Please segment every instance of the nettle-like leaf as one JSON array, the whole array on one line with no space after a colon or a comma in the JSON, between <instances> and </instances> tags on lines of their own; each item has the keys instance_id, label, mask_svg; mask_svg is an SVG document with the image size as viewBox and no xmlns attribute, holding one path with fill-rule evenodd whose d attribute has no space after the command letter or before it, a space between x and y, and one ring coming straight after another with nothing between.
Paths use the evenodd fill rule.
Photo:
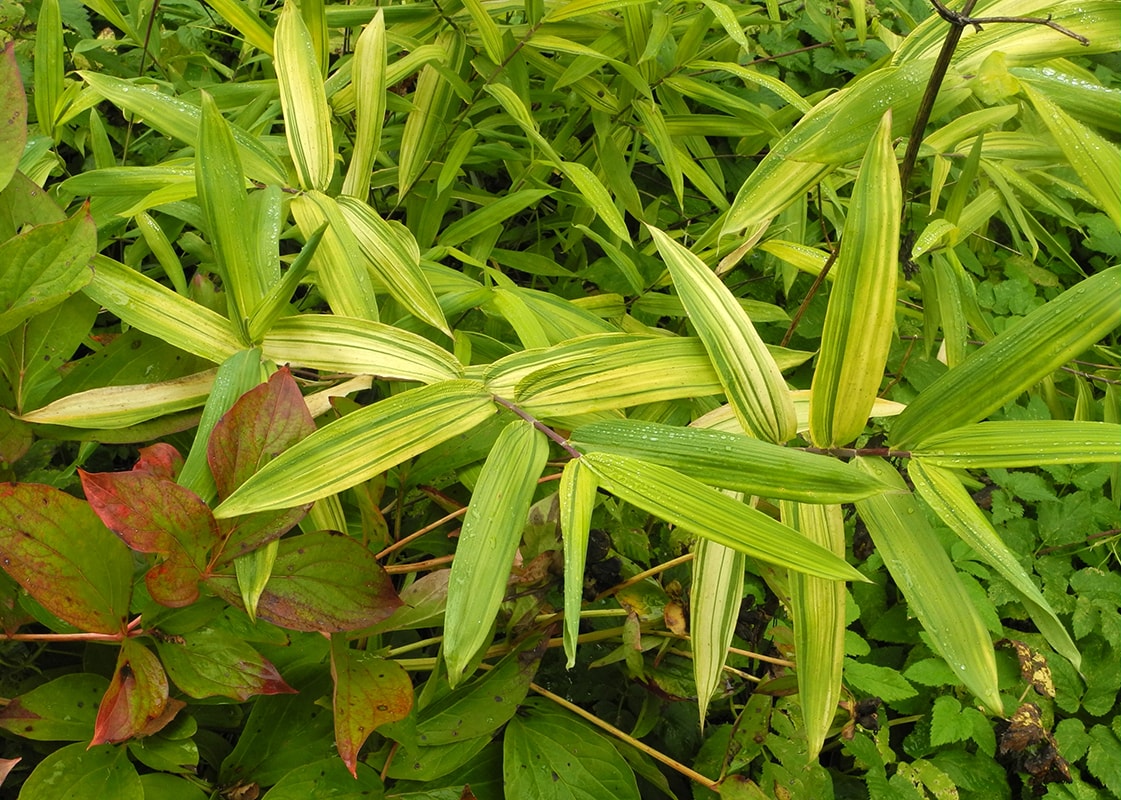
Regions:
<instances>
[{"instance_id":1,"label":"nettle-like leaf","mask_svg":"<svg viewBox=\"0 0 1121 800\"><path fill-rule=\"evenodd\" d=\"M177 636L162 637L156 641L157 651L170 679L186 694L193 698L226 697L242 702L255 695L270 695L296 692L283 679L274 665L262 656L241 638L226 630L207 627Z\"/></svg>"},{"instance_id":2,"label":"nettle-like leaf","mask_svg":"<svg viewBox=\"0 0 1121 800\"><path fill-rule=\"evenodd\" d=\"M315 431L315 425L297 385L286 367L271 375L269 381L245 393L215 425L208 444L207 455L220 500L225 499L270 461ZM284 534L302 519L308 508L307 504L279 510L259 512L220 521L224 541L216 564L220 566Z\"/></svg>"},{"instance_id":3,"label":"nettle-like leaf","mask_svg":"<svg viewBox=\"0 0 1121 800\"><path fill-rule=\"evenodd\" d=\"M0 566L38 602L58 618L85 631L110 634L119 633L128 610L132 585L132 559L127 547L105 527L87 503L44 484L0 484Z\"/></svg>"},{"instance_id":4,"label":"nettle-like leaf","mask_svg":"<svg viewBox=\"0 0 1121 800\"><path fill-rule=\"evenodd\" d=\"M176 484L174 480L183 460L170 444L158 444L141 450L141 457L131 472L113 473L88 473L79 469L83 490L91 506L107 527L135 551L160 555L163 559L146 574L145 583L153 599L170 607L187 606L199 598L198 583L205 571L207 554L219 537L218 527L205 503L193 492Z\"/></svg>"},{"instance_id":5,"label":"nettle-like leaf","mask_svg":"<svg viewBox=\"0 0 1121 800\"><path fill-rule=\"evenodd\" d=\"M413 704L413 689L412 682L405 670L395 662L364 651L350 649L344 637L336 636L332 638L331 659L331 671L334 682L333 704L336 744L339 755L352 775L357 778L358 753L366 740L380 725L404 719L409 713Z\"/></svg>"},{"instance_id":6,"label":"nettle-like leaf","mask_svg":"<svg viewBox=\"0 0 1121 800\"><path fill-rule=\"evenodd\" d=\"M291 630L331 632L351 631L371 626L388 617L401 603L389 577L366 547L342 533L319 531L281 540L270 578L258 600L257 615L264 620ZM230 604L239 604L240 597L236 577L224 574L211 576L206 583Z\"/></svg>"},{"instance_id":7,"label":"nettle-like leaf","mask_svg":"<svg viewBox=\"0 0 1121 800\"><path fill-rule=\"evenodd\" d=\"M181 701L169 698L169 689L166 675L156 655L135 639L125 639L122 644L112 679L99 707L90 746L121 742L136 736L150 735L165 727L186 704Z\"/></svg>"}]
</instances>

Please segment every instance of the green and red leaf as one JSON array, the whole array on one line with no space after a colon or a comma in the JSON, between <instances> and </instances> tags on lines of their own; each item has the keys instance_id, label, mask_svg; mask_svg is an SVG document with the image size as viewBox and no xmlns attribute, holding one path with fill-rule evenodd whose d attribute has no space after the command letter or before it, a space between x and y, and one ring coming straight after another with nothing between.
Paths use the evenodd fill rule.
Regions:
<instances>
[{"instance_id":1,"label":"green and red leaf","mask_svg":"<svg viewBox=\"0 0 1121 800\"><path fill-rule=\"evenodd\" d=\"M293 693L297 691L285 682L274 665L262 656L243 640L226 631L212 628L204 628L181 636L169 637L157 641L157 649L169 677L186 694L197 699L220 696L242 702L253 696Z\"/></svg>"},{"instance_id":2,"label":"green and red leaf","mask_svg":"<svg viewBox=\"0 0 1121 800\"><path fill-rule=\"evenodd\" d=\"M124 639L112 678L98 710L91 747L101 744L122 742L135 736L150 735L162 729L186 703L169 698L167 677L156 655L134 639Z\"/></svg>"},{"instance_id":3,"label":"green and red leaf","mask_svg":"<svg viewBox=\"0 0 1121 800\"><path fill-rule=\"evenodd\" d=\"M413 688L411 680L403 668L393 661L378 657L368 652L350 649L344 637L332 637L331 670L334 681L333 704L336 746L339 754L351 774L356 777L358 753L369 735L382 724L398 721L408 716L413 704Z\"/></svg>"},{"instance_id":4,"label":"green and red leaf","mask_svg":"<svg viewBox=\"0 0 1121 800\"><path fill-rule=\"evenodd\" d=\"M121 632L131 596L133 561L126 545L108 530L86 502L46 485L0 483L0 566L46 609L60 619L85 631L110 634Z\"/></svg>"}]
</instances>

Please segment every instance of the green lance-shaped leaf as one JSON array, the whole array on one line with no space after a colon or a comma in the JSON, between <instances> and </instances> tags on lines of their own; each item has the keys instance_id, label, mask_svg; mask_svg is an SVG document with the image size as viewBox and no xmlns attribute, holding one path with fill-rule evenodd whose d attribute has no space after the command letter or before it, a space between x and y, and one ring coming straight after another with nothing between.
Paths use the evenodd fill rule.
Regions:
<instances>
[{"instance_id":1,"label":"green lance-shaped leaf","mask_svg":"<svg viewBox=\"0 0 1121 800\"><path fill-rule=\"evenodd\" d=\"M356 42L352 69L356 108L356 125L353 154L343 183L342 194L364 200L369 196L370 180L375 158L380 149L383 121L385 115L387 84L387 42L383 9L379 9Z\"/></svg>"},{"instance_id":2,"label":"green lance-shaped leaf","mask_svg":"<svg viewBox=\"0 0 1121 800\"><path fill-rule=\"evenodd\" d=\"M338 207L372 269L392 295L407 311L451 337L451 331L433 291L420 265L420 253L412 234L402 226L395 226L384 219L362 200L343 196L338 199Z\"/></svg>"},{"instance_id":3,"label":"green lance-shaped leaf","mask_svg":"<svg viewBox=\"0 0 1121 800\"><path fill-rule=\"evenodd\" d=\"M694 679L696 684L700 724L703 729L709 703L720 682L743 598L743 578L747 560L743 552L724 546L706 538L699 538L694 547L690 609L690 629ZM843 595L844 587L841 582L825 581L831 585L839 586ZM742 493L731 493L735 501L742 501Z\"/></svg>"},{"instance_id":4,"label":"green lance-shaped leaf","mask_svg":"<svg viewBox=\"0 0 1121 800\"><path fill-rule=\"evenodd\" d=\"M258 342L266 334L289 307L289 303L309 269L319 245L328 227L326 220L310 235L301 250L281 279L273 284L256 308L248 321L248 334L251 341Z\"/></svg>"},{"instance_id":5,"label":"green lance-shaped leaf","mask_svg":"<svg viewBox=\"0 0 1121 800\"><path fill-rule=\"evenodd\" d=\"M808 740L808 759L812 762L816 760L833 720L840 697L844 654L845 612L846 601L844 585L791 571L789 578L791 608L793 616L799 699ZM783 520L811 540L839 556L843 557L845 546L844 522L840 505L811 505L783 501L781 508Z\"/></svg>"},{"instance_id":6,"label":"green lance-shaped leaf","mask_svg":"<svg viewBox=\"0 0 1121 800\"><path fill-rule=\"evenodd\" d=\"M796 423L793 403L778 366L735 297L699 258L658 229L647 227L668 269L687 313L706 349L729 401L745 429L764 440L781 443L794 436Z\"/></svg>"},{"instance_id":7,"label":"green lance-shaped leaf","mask_svg":"<svg viewBox=\"0 0 1121 800\"><path fill-rule=\"evenodd\" d=\"M456 685L477 653L488 641L492 624L504 597L511 567L539 477L548 456L548 440L528 421L518 420L508 424L499 435L481 471L464 519L449 580L443 651L451 684Z\"/></svg>"},{"instance_id":8,"label":"green lance-shaped leaf","mask_svg":"<svg viewBox=\"0 0 1121 800\"><path fill-rule=\"evenodd\" d=\"M352 776L357 777L358 754L364 742L380 725L404 719L412 709L414 693L411 679L402 667L395 662L365 651L351 649L342 635L332 636L331 649L331 672L334 683L332 702L334 716L336 745L339 754Z\"/></svg>"},{"instance_id":9,"label":"green lance-shaped leaf","mask_svg":"<svg viewBox=\"0 0 1121 800\"><path fill-rule=\"evenodd\" d=\"M1044 95L1023 84L1021 89L1031 101L1071 165L1098 202L1100 207L1117 227L1121 227L1121 183L1116 178L1121 172L1121 149L1115 144L1073 118Z\"/></svg>"},{"instance_id":10,"label":"green lance-shaped leaf","mask_svg":"<svg viewBox=\"0 0 1121 800\"><path fill-rule=\"evenodd\" d=\"M905 135L913 123L933 62L928 60L877 70L822 101L773 147L741 187L722 225L723 232L739 231L769 220L810 189L837 166L855 160L863 154L887 110L892 110L892 136ZM950 70L940 91L934 114L950 109L971 95L964 80L956 71Z\"/></svg>"},{"instance_id":11,"label":"green lance-shaped leaf","mask_svg":"<svg viewBox=\"0 0 1121 800\"><path fill-rule=\"evenodd\" d=\"M696 535L704 537L763 561L832 580L867 580L843 560L818 545L810 542L794 530L757 510L676 471L633 458L603 453L589 453L581 459L597 478L600 488L647 512Z\"/></svg>"},{"instance_id":12,"label":"green lance-shaped leaf","mask_svg":"<svg viewBox=\"0 0 1121 800\"><path fill-rule=\"evenodd\" d=\"M354 486L479 424L496 411L490 395L478 382L457 380L442 382L404 392L347 415L312 434L264 466L215 509L215 517L226 518L261 510L279 509L307 503Z\"/></svg>"},{"instance_id":13,"label":"green lance-shaped leaf","mask_svg":"<svg viewBox=\"0 0 1121 800\"><path fill-rule=\"evenodd\" d=\"M951 471L916 458L908 463L908 474L920 496L957 535L1006 580L1019 595L1037 627L1056 651L1072 662L1076 669L1080 669L1081 655L1064 626L1028 574L1017 557L995 530L987 517Z\"/></svg>"},{"instance_id":14,"label":"green lance-shaped leaf","mask_svg":"<svg viewBox=\"0 0 1121 800\"><path fill-rule=\"evenodd\" d=\"M35 30L34 45L34 98L39 127L46 136L53 137L55 132L55 122L59 111L58 104L64 88L64 50L62 24L58 0L44 0L41 6Z\"/></svg>"},{"instance_id":15,"label":"green lance-shaped leaf","mask_svg":"<svg viewBox=\"0 0 1121 800\"><path fill-rule=\"evenodd\" d=\"M769 443L741 434L695 428L685 428L638 420L622 419L588 424L573 430L570 443L583 452L604 452L627 456L665 466L709 485L755 495L813 503L831 503L850 502L883 491L886 487L864 473L839 460Z\"/></svg>"},{"instance_id":16,"label":"green lance-shaped leaf","mask_svg":"<svg viewBox=\"0 0 1121 800\"><path fill-rule=\"evenodd\" d=\"M228 125L209 94L203 93L202 114L195 166L197 196L203 211L219 270L233 303L231 317L243 336L247 336L247 321L268 290L265 270L257 265L257 253L245 231L249 208L245 188L245 178L236 146Z\"/></svg>"},{"instance_id":17,"label":"green lance-shaped leaf","mask_svg":"<svg viewBox=\"0 0 1121 800\"><path fill-rule=\"evenodd\" d=\"M323 190L327 188L334 170L334 147L331 130L331 117L318 58L312 37L296 3L287 1L279 16L275 34L275 61L289 150L295 164L300 188Z\"/></svg>"},{"instance_id":18,"label":"green lance-shaped leaf","mask_svg":"<svg viewBox=\"0 0 1121 800\"><path fill-rule=\"evenodd\" d=\"M894 448L906 449L937 434L981 420L1078 355L1121 324L1121 305L1116 301L1121 294L1121 266L1115 266L1082 281L1012 325L922 391L897 418L890 431L890 440Z\"/></svg>"},{"instance_id":19,"label":"green lance-shaped leaf","mask_svg":"<svg viewBox=\"0 0 1121 800\"><path fill-rule=\"evenodd\" d=\"M72 218L55 223L37 225L0 243L0 334L8 332L27 319L58 304L91 282L92 274L89 265L97 249L96 227L87 207L82 207Z\"/></svg>"},{"instance_id":20,"label":"green lance-shaped leaf","mask_svg":"<svg viewBox=\"0 0 1121 800\"><path fill-rule=\"evenodd\" d=\"M475 31L482 41L483 49L489 59L495 64L502 64L505 59L505 49L502 42L502 35L497 25L487 11L480 0L464 0L463 4L474 24Z\"/></svg>"},{"instance_id":21,"label":"green lance-shaped leaf","mask_svg":"<svg viewBox=\"0 0 1121 800\"><path fill-rule=\"evenodd\" d=\"M194 145L197 140L201 118L200 107L178 98L108 75L80 70L79 74L93 90L122 110L135 114L152 128L187 145ZM285 185L287 181L286 172L277 159L256 136L235 125L230 125L231 132L238 147L248 177L257 182Z\"/></svg>"},{"instance_id":22,"label":"green lance-shaped leaf","mask_svg":"<svg viewBox=\"0 0 1121 800\"><path fill-rule=\"evenodd\" d=\"M131 595L133 562L127 546L107 529L88 504L52 487L36 484L0 483L0 566L51 614L85 631L112 634L122 631Z\"/></svg>"},{"instance_id":23,"label":"green lance-shaped leaf","mask_svg":"<svg viewBox=\"0 0 1121 800\"><path fill-rule=\"evenodd\" d=\"M1043 421L987 422L958 428L924 439L912 449L912 455L927 464L955 468L1012 468L1056 464L1105 463L1121 461L1121 426L1115 423L1051 420Z\"/></svg>"},{"instance_id":24,"label":"green lance-shaped leaf","mask_svg":"<svg viewBox=\"0 0 1121 800\"><path fill-rule=\"evenodd\" d=\"M858 501L856 507L890 573L907 600L910 609L924 626L936 651L946 660L954 673L993 714L1003 715L1003 708L999 693L994 650L987 630L944 549L900 475L884 459L856 458L857 465L882 481L896 487L897 491Z\"/></svg>"},{"instance_id":25,"label":"green lance-shaped leaf","mask_svg":"<svg viewBox=\"0 0 1121 800\"><path fill-rule=\"evenodd\" d=\"M417 83L417 87L411 99L413 108L407 118L402 135L398 163L398 191L403 195L415 184L425 169L432 149L444 130L444 124L454 93L450 84L434 64L428 64L421 70ZM445 69L457 74L463 61L465 47L462 34L455 30L448 30L440 35L437 43L446 55Z\"/></svg>"},{"instance_id":26,"label":"green lance-shaped leaf","mask_svg":"<svg viewBox=\"0 0 1121 800\"><path fill-rule=\"evenodd\" d=\"M835 270L837 276L831 290L811 392L810 434L815 445L822 447L841 446L863 432L881 383L895 327L895 315L901 190L891 137L891 110L887 111L868 147L852 191Z\"/></svg>"},{"instance_id":27,"label":"green lance-shaped leaf","mask_svg":"<svg viewBox=\"0 0 1121 800\"><path fill-rule=\"evenodd\" d=\"M575 665L577 638L579 633L580 611L583 598L583 583L592 513L595 503L597 487L595 475L582 465L583 459L572 459L566 464L562 474L559 489L560 522L564 552L564 646L569 670Z\"/></svg>"},{"instance_id":28,"label":"green lance-shaped leaf","mask_svg":"<svg viewBox=\"0 0 1121 800\"><path fill-rule=\"evenodd\" d=\"M273 55L274 37L273 33L248 5L238 0L208 0L208 6L218 13L227 23L241 34L245 41L268 55Z\"/></svg>"},{"instance_id":29,"label":"green lance-shaped leaf","mask_svg":"<svg viewBox=\"0 0 1121 800\"><path fill-rule=\"evenodd\" d=\"M434 383L462 377L463 368L449 352L418 335L389 325L337 315L299 315L280 319L266 335L262 345L266 357L278 363L285 363L322 370L374 375L380 378Z\"/></svg>"},{"instance_id":30,"label":"green lance-shaped leaf","mask_svg":"<svg viewBox=\"0 0 1121 800\"><path fill-rule=\"evenodd\" d=\"M230 321L207 308L179 295L133 269L102 255L93 258L94 278L83 290L85 294L130 325L217 364L244 348L244 344Z\"/></svg>"},{"instance_id":31,"label":"green lance-shaped leaf","mask_svg":"<svg viewBox=\"0 0 1121 800\"><path fill-rule=\"evenodd\" d=\"M27 102L18 65L14 53L14 42L8 41L0 58L0 108L5 109L0 121L0 191L6 188L15 173L24 149L27 137Z\"/></svg>"}]
</instances>

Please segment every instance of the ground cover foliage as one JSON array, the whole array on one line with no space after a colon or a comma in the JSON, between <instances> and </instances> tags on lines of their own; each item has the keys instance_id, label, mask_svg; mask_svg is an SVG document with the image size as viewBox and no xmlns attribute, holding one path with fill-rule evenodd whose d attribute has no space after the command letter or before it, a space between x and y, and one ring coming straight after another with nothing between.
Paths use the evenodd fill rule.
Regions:
<instances>
[{"instance_id":1,"label":"ground cover foliage","mask_svg":"<svg viewBox=\"0 0 1121 800\"><path fill-rule=\"evenodd\" d=\"M811 798L1104 798L1119 795L1121 451L1119 6L1116 2L984 1L966 9L981 25L919 1L777 3L548 0L374 4L30 0L2 4L0 77L0 541L0 795L24 798ZM934 104L923 100L931 74L945 67Z\"/></svg>"}]
</instances>

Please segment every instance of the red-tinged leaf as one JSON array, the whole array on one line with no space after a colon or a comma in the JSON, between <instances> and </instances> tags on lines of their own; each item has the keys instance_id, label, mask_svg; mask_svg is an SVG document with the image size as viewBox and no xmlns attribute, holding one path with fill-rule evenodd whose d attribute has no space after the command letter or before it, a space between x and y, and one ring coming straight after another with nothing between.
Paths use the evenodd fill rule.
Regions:
<instances>
[{"instance_id":1,"label":"red-tinged leaf","mask_svg":"<svg viewBox=\"0 0 1121 800\"><path fill-rule=\"evenodd\" d=\"M225 499L246 480L272 459L315 430L315 425L298 387L285 366L272 375L267 383L259 385L242 396L214 427L208 446L208 459L221 500Z\"/></svg>"},{"instance_id":2,"label":"red-tinged leaf","mask_svg":"<svg viewBox=\"0 0 1121 800\"><path fill-rule=\"evenodd\" d=\"M357 630L374 624L389 616L401 603L390 579L367 548L344 534L320 531L282 539L270 578L258 602L257 616L284 628L303 631L337 632ZM207 579L208 586L230 603L241 605L236 579L231 575L216 576Z\"/></svg>"},{"instance_id":3,"label":"red-tinged leaf","mask_svg":"<svg viewBox=\"0 0 1121 800\"><path fill-rule=\"evenodd\" d=\"M125 473L89 473L79 470L84 492L92 508L106 525L135 551L161 555L164 561L146 575L146 584L154 600L170 607L187 606L198 597L197 585L204 571L210 549L219 539L218 527L208 507L197 495L164 475L174 475L174 465L163 458L151 458L168 454L150 447L132 471Z\"/></svg>"},{"instance_id":4,"label":"red-tinged leaf","mask_svg":"<svg viewBox=\"0 0 1121 800\"><path fill-rule=\"evenodd\" d=\"M174 446L164 443L158 443L148 447L141 448L139 452L140 456L133 469L134 472L145 472L168 481L174 481L183 467L184 459Z\"/></svg>"},{"instance_id":5,"label":"red-tinged leaf","mask_svg":"<svg viewBox=\"0 0 1121 800\"><path fill-rule=\"evenodd\" d=\"M4 572L0 570L0 631L9 635L16 633L20 627L33 619L18 603L18 599L20 592L18 584Z\"/></svg>"},{"instance_id":6,"label":"red-tinged leaf","mask_svg":"<svg viewBox=\"0 0 1121 800\"><path fill-rule=\"evenodd\" d=\"M109 634L121 632L131 596L133 561L128 548L104 526L87 503L52 487L42 485L0 483L0 566L38 602L58 618L84 631Z\"/></svg>"},{"instance_id":7,"label":"red-tinged leaf","mask_svg":"<svg viewBox=\"0 0 1121 800\"><path fill-rule=\"evenodd\" d=\"M134 639L124 639L113 676L99 707L90 746L121 742L136 736L149 735L164 727L185 704L179 701L169 699L167 678L157 656Z\"/></svg>"},{"instance_id":8,"label":"red-tinged leaf","mask_svg":"<svg viewBox=\"0 0 1121 800\"><path fill-rule=\"evenodd\" d=\"M5 780L12 770L21 760L21 758L9 759L0 758L0 786L2 786Z\"/></svg>"},{"instance_id":9,"label":"red-tinged leaf","mask_svg":"<svg viewBox=\"0 0 1121 800\"><path fill-rule=\"evenodd\" d=\"M280 368L269 380L244 394L215 426L208 444L208 460L219 494L222 501L269 461L315 430L315 424L294 380L286 368ZM224 545L215 565L223 566L284 534L302 519L309 505L252 514L220 521Z\"/></svg>"},{"instance_id":10,"label":"red-tinged leaf","mask_svg":"<svg viewBox=\"0 0 1121 800\"><path fill-rule=\"evenodd\" d=\"M157 649L169 677L186 694L197 699L218 696L226 697L242 702L255 695L287 694L297 692L282 679L275 666L243 640L224 630L205 628L157 642Z\"/></svg>"},{"instance_id":11,"label":"red-tinged leaf","mask_svg":"<svg viewBox=\"0 0 1121 800\"><path fill-rule=\"evenodd\" d=\"M94 726L98 701L104 695L108 683L104 677L89 673L78 673L61 676L11 700L0 712L0 728L25 738L40 741L80 741L90 739Z\"/></svg>"},{"instance_id":12,"label":"red-tinged leaf","mask_svg":"<svg viewBox=\"0 0 1121 800\"><path fill-rule=\"evenodd\" d=\"M14 52L14 42L8 41L0 61L0 109L4 109L0 114L0 189L6 187L16 170L26 142L27 134L27 104L18 64Z\"/></svg>"},{"instance_id":13,"label":"red-tinged leaf","mask_svg":"<svg viewBox=\"0 0 1121 800\"><path fill-rule=\"evenodd\" d=\"M395 662L358 650L350 650L344 637L337 636L332 638L331 671L334 682L333 704L336 747L348 770L356 777L358 753L370 734L383 724L404 719L412 708L414 694L411 680L405 670Z\"/></svg>"}]
</instances>

